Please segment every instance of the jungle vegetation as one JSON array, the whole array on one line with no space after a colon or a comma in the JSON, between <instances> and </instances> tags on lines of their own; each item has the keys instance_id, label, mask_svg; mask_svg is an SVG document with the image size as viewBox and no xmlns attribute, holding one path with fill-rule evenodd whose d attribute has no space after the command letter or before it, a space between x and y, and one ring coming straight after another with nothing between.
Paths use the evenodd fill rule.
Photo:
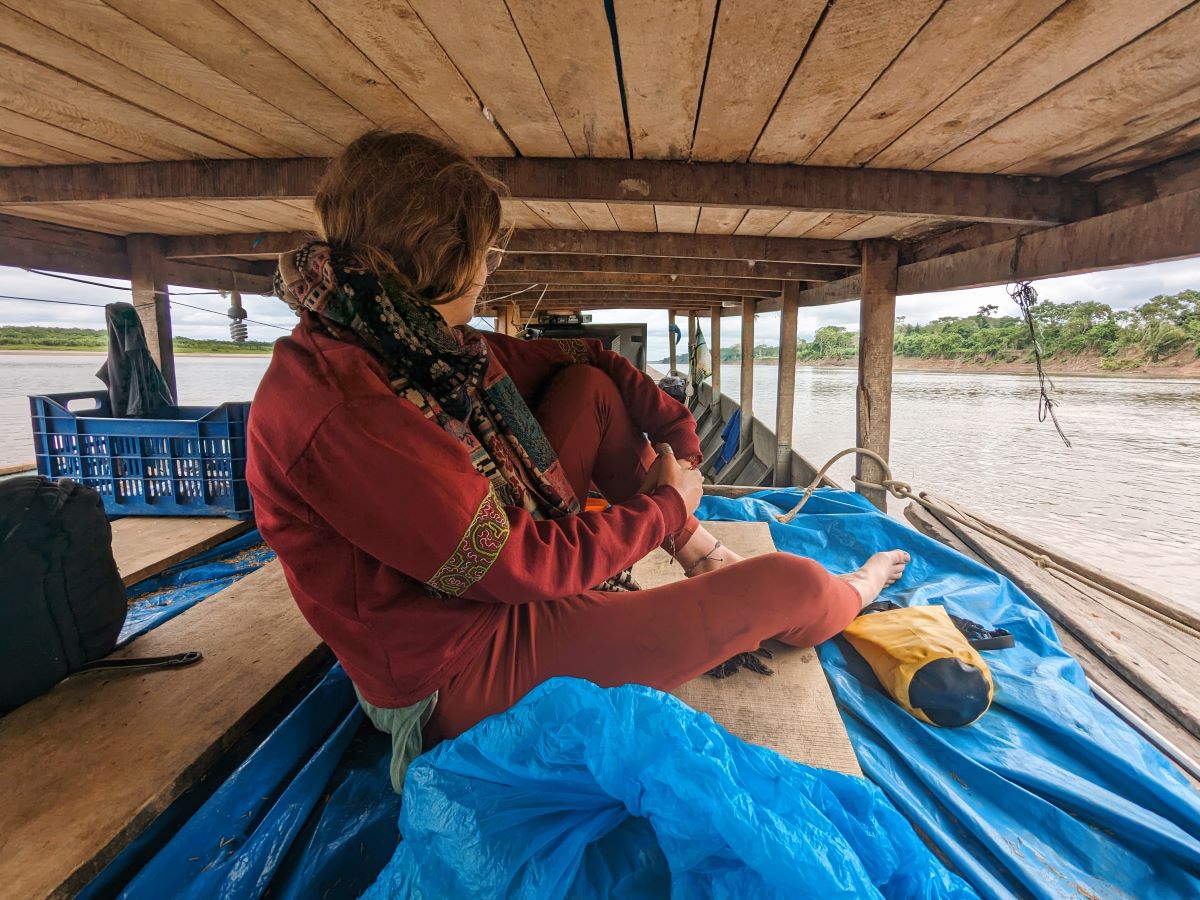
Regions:
<instances>
[{"instance_id":1,"label":"jungle vegetation","mask_svg":"<svg viewBox=\"0 0 1200 900\"><path fill-rule=\"evenodd\" d=\"M1187 290L1171 295L1159 295L1132 309L1116 310L1095 300L1058 303L1042 299L1032 310L1043 354L1047 359L1090 353L1100 355L1102 368L1120 369L1163 360L1189 347L1200 357L1200 291ZM952 359L983 362L999 360L1016 361L1031 357L1033 344L1027 325L1015 316L999 316L997 305L981 306L974 316L946 316L924 324L910 324L902 317L897 319L894 342L896 356L926 359ZM800 339L796 350L801 360L837 360L853 358L857 353L857 333L837 324L819 327L811 340ZM755 359L778 359L778 346L760 345L754 348ZM721 361L740 360L739 346L722 347Z\"/></svg>"}]
</instances>

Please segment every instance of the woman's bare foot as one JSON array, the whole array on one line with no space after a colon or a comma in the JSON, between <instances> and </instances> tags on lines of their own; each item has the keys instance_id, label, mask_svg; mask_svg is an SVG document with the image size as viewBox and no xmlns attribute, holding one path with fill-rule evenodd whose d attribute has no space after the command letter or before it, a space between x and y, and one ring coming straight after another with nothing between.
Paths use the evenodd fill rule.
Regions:
<instances>
[{"instance_id":1,"label":"woman's bare foot","mask_svg":"<svg viewBox=\"0 0 1200 900\"><path fill-rule=\"evenodd\" d=\"M873 554L863 566L856 571L838 576L855 587L862 598L863 607L873 602L884 588L898 580L903 574L905 568L911 557L906 551L893 550Z\"/></svg>"},{"instance_id":2,"label":"woman's bare foot","mask_svg":"<svg viewBox=\"0 0 1200 900\"><path fill-rule=\"evenodd\" d=\"M695 577L741 561L744 558L721 543L701 525L684 546L674 556L683 568L687 577Z\"/></svg>"}]
</instances>

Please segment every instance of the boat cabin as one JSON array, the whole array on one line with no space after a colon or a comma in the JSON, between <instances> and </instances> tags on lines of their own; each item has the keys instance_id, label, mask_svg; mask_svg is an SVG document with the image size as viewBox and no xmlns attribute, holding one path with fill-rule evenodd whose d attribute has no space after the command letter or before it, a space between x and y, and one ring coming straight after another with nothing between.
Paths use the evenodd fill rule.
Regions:
<instances>
[{"instance_id":1,"label":"boat cabin","mask_svg":"<svg viewBox=\"0 0 1200 900\"><path fill-rule=\"evenodd\" d=\"M630 310L629 323L607 336L650 367L639 310L664 310L692 344L699 325L714 353L733 335L752 348L756 315L780 313L776 418L765 422L753 407L753 354L742 352L739 403L724 396L719 363L689 399L709 456L721 448L730 417L739 412L738 454L711 478L710 494L734 500L760 489L834 485L804 454L805 430L793 422L799 308L859 303L857 410L857 493L886 511L896 296L1011 283L1200 255L1200 5L1185 0L966 2L631 0L576 2L432 0L3 0L0 16L0 265L128 281L151 351L175 391L171 312L181 288L227 291L232 298L270 293L276 257L313 233L312 195L330 156L367 129L414 130L450 141L478 158L509 190L503 208L513 234L478 311L509 335L602 310ZM73 677L0 721L0 875L8 897L76 896L185 799L214 788L329 666L330 656L294 607L277 563L271 561L117 652L145 656L201 649L204 662L179 672ZM1015 584L1041 606L1119 726L1196 779L1200 754L1200 622L1185 610L943 499L906 495L914 525ZM800 762L879 779L879 763L854 747L863 727L811 649L779 654L776 679L698 680L678 695L737 734ZM236 537L251 525L227 519L127 518L114 522L114 551L129 586ZM1065 896L1051 862L981 862L1022 875L982 876L952 853L941 856L977 890ZM774 550L773 523L718 522L713 531L746 554ZM648 585L679 576L663 558L647 558L635 573ZM1104 895L1104 871L1077 894Z\"/></svg>"}]
</instances>

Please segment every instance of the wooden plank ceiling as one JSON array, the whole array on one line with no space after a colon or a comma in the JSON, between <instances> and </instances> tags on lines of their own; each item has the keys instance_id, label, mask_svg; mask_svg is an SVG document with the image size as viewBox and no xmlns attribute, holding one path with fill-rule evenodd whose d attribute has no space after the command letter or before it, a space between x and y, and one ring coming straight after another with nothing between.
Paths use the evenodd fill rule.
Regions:
<instances>
[{"instance_id":1,"label":"wooden plank ceiling","mask_svg":"<svg viewBox=\"0 0 1200 900\"><path fill-rule=\"evenodd\" d=\"M1059 183L1106 180L1194 151L1200 144L1200 3L1183 0L905 0L740 0L624 0L571 3L543 0L0 0L0 181L8 168L171 161L325 158L368 128L413 129L452 141L474 155L490 158L648 160L1049 177ZM504 204L507 221L519 230L717 235L844 241L891 238L916 249L974 221L1023 225L1024 221L887 205L773 204L749 195L693 203L579 192L576 196L518 192ZM164 199L110 195L88 199L0 201L0 214L113 235L147 232L176 236L307 231L314 225L307 196L174 196Z\"/></svg>"}]
</instances>

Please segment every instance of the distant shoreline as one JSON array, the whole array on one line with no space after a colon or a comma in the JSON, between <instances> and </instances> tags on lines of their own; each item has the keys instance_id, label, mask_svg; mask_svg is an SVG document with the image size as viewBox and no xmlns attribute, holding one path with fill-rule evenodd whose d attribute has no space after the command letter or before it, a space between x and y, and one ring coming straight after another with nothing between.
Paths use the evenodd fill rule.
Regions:
<instances>
[{"instance_id":1,"label":"distant shoreline","mask_svg":"<svg viewBox=\"0 0 1200 900\"><path fill-rule=\"evenodd\" d=\"M0 348L0 355L24 356L29 355L55 355L59 354L76 355L106 356L106 351L100 350L57 348L23 349L8 348ZM206 358L254 358L271 357L271 352L219 352L176 350L174 355L179 356Z\"/></svg>"},{"instance_id":2,"label":"distant shoreline","mask_svg":"<svg viewBox=\"0 0 1200 900\"><path fill-rule=\"evenodd\" d=\"M1173 359L1157 364L1148 364L1128 369L1103 369L1090 357L1078 356L1067 361L1047 360L1044 367L1047 375L1053 377L1080 377L1191 380L1200 380L1200 358L1185 360ZM1032 363L998 361L990 363L963 362L958 360L926 359L895 356L893 360L893 370L921 372L936 374L978 374L1036 376L1036 369ZM844 360L798 360L797 367L851 369L857 368L857 358ZM774 358L755 359L755 366L777 366L778 360ZM651 364L666 371L667 361L659 361ZM724 362L724 366L738 366L738 360Z\"/></svg>"}]
</instances>

